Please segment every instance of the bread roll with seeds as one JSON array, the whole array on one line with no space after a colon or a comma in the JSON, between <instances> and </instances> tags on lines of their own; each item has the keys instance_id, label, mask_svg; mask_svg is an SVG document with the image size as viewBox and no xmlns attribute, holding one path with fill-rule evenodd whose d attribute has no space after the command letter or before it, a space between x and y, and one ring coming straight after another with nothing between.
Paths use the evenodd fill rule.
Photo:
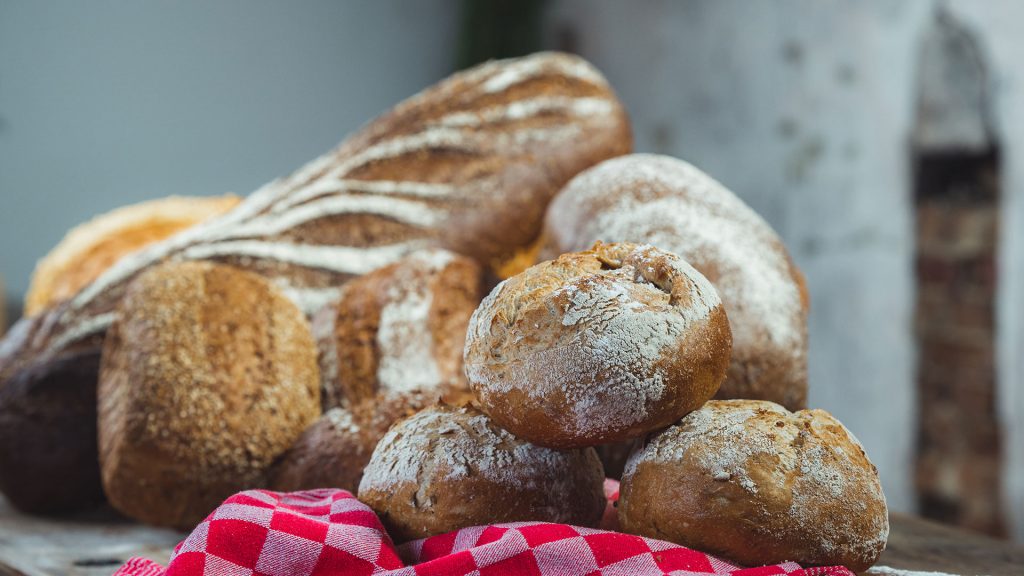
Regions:
<instances>
[{"instance_id":1,"label":"bread roll with seeds","mask_svg":"<svg viewBox=\"0 0 1024 576\"><path fill-rule=\"evenodd\" d=\"M241 199L232 194L218 197L185 197L173 196L129 205L98 216L70 230L56 247L37 263L25 300L25 316L31 316L75 295L83 287L94 280L123 256L166 238L178 232L226 212L238 204Z\"/></svg>"},{"instance_id":2,"label":"bread roll with seeds","mask_svg":"<svg viewBox=\"0 0 1024 576\"><path fill-rule=\"evenodd\" d=\"M400 104L360 130L335 149L298 170L255 191L229 212L123 258L64 303L20 322L0 344L0 387L20 377L27 395L45 379L71 373L48 374L48 369L71 355L98 351L129 281L148 268L166 261L212 260L241 267L271 279L309 315L337 296L339 287L348 280L394 262L423 247L444 247L494 267L518 253L538 235L546 204L575 173L606 158L629 152L632 144L628 120L621 104L600 73L579 57L555 53L542 53L522 58L490 62L459 73ZM71 445L76 441L59 430L40 429L14 412L15 398L0 404L0 419L7 418L16 437L42 433L48 445ZM55 468L26 462L18 478L42 480ZM92 386L94 378L82 378L68 385ZM56 399L53 410L59 413L65 403Z\"/></svg>"},{"instance_id":3,"label":"bread roll with seeds","mask_svg":"<svg viewBox=\"0 0 1024 576\"><path fill-rule=\"evenodd\" d=\"M520 521L544 521L596 527L604 510L603 471L593 449L558 451L533 445L500 428L485 415L472 407L457 408L439 406L426 409L396 424L379 443L360 483L359 498L376 512L393 538L402 541L444 533L471 526Z\"/></svg>"},{"instance_id":4,"label":"bread roll with seeds","mask_svg":"<svg viewBox=\"0 0 1024 576\"><path fill-rule=\"evenodd\" d=\"M481 299L481 269L474 261L441 249L428 249L419 252L348 283L339 298L315 315L313 328L319 349L324 409L355 405L382 397L420 392L437 398L463 393L468 389L463 372L462 355L469 318Z\"/></svg>"},{"instance_id":5,"label":"bread roll with seeds","mask_svg":"<svg viewBox=\"0 0 1024 576\"><path fill-rule=\"evenodd\" d=\"M208 263L171 263L151 269L130 285L105 342L100 372L98 412L99 454L104 489L111 504L127 516L155 525L191 528L234 491L265 486L267 469L320 414L320 391L315 346L306 320L299 309L266 279L236 268Z\"/></svg>"},{"instance_id":6,"label":"bread roll with seeds","mask_svg":"<svg viewBox=\"0 0 1024 576\"><path fill-rule=\"evenodd\" d=\"M748 567L793 560L805 566L842 565L859 572L874 564L885 546L888 533L887 507L875 466L871 463L857 439L836 419L823 410L804 410L793 413L772 402L745 400L710 401L665 431L650 436L631 457L620 486L619 521L625 532L666 540L714 554Z\"/></svg>"},{"instance_id":7,"label":"bread roll with seeds","mask_svg":"<svg viewBox=\"0 0 1024 576\"><path fill-rule=\"evenodd\" d=\"M808 297L804 280L778 236L765 221L726 188L687 162L665 156L636 154L606 161L576 176L549 206L545 223L543 258L586 248L596 241L649 243L679 255L709 279L718 292L728 314L733 336L733 350L728 375L717 397L772 400L794 410L807 406L807 325Z\"/></svg>"},{"instance_id":8,"label":"bread roll with seeds","mask_svg":"<svg viewBox=\"0 0 1024 576\"><path fill-rule=\"evenodd\" d=\"M539 445L560 448L597 445L625 440L671 424L712 397L725 376L731 344L728 320L712 284L678 256L650 246L598 243L591 250L563 255L530 268L496 286L472 316L465 349L466 375L483 411L511 433Z\"/></svg>"}]
</instances>

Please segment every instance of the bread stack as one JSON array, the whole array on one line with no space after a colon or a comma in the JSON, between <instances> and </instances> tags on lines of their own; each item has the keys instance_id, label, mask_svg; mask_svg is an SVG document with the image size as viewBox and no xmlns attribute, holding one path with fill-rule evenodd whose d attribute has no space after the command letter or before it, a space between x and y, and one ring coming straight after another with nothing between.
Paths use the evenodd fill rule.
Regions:
<instances>
[{"instance_id":1,"label":"bread stack","mask_svg":"<svg viewBox=\"0 0 1024 576\"><path fill-rule=\"evenodd\" d=\"M125 515L154 524L188 528L234 491L255 487L289 490L326 486L355 490L400 541L485 523L538 520L596 526L604 510L605 465L623 467L620 513L623 530L704 549L747 565L783 561L868 567L884 547L888 524L877 472L852 434L825 412L806 409L807 292L801 275L772 229L729 191L690 165L668 157L633 155L626 113L599 72L575 56L546 53L465 70L395 107L326 155L253 193L232 209L119 257L74 293L47 298L0 343L0 489L23 510L42 512L106 498ZM126 228L110 227L89 240L115 246Z\"/></svg>"}]
</instances>

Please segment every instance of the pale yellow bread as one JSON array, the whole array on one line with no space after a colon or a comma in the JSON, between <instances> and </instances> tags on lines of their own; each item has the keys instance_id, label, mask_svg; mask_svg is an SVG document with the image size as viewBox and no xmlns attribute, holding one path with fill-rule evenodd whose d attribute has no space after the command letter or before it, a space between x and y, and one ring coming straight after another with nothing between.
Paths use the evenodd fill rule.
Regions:
<instances>
[{"instance_id":1,"label":"pale yellow bread","mask_svg":"<svg viewBox=\"0 0 1024 576\"><path fill-rule=\"evenodd\" d=\"M123 256L226 212L239 203L241 199L233 194L215 197L191 197L173 196L125 206L97 216L71 229L55 247L37 263L25 301L24 315L31 316L74 295L83 287L91 282Z\"/></svg>"}]
</instances>

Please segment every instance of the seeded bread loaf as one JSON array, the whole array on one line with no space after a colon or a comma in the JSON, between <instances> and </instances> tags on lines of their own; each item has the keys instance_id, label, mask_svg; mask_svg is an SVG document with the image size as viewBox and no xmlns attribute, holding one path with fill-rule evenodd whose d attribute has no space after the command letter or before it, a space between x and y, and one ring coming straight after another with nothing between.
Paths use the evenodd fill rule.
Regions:
<instances>
[{"instance_id":1,"label":"seeded bread loaf","mask_svg":"<svg viewBox=\"0 0 1024 576\"><path fill-rule=\"evenodd\" d=\"M258 275L222 264L168 263L148 270L130 284L104 345L98 391L99 458L104 489L111 504L127 516L155 525L190 529L233 492L265 486L269 467L320 414L320 390L315 345L305 316L276 287Z\"/></svg>"}]
</instances>

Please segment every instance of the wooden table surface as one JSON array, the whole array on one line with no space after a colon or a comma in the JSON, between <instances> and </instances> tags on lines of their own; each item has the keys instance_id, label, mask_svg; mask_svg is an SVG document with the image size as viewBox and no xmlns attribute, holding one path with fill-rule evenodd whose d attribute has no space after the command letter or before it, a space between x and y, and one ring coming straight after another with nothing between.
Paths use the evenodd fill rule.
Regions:
<instances>
[{"instance_id":1,"label":"wooden table surface","mask_svg":"<svg viewBox=\"0 0 1024 576\"><path fill-rule=\"evenodd\" d=\"M144 527L119 518L111 510L101 510L59 521L22 515L10 509L6 502L0 499L0 576L20 575L71 575L80 576L109 575L129 556L145 556L166 564L172 547L185 536L174 531ZM1024 548L907 516L894 514L888 547L875 569L867 573L887 576L898 572L891 569L941 572L965 576L1024 576Z\"/></svg>"}]
</instances>

